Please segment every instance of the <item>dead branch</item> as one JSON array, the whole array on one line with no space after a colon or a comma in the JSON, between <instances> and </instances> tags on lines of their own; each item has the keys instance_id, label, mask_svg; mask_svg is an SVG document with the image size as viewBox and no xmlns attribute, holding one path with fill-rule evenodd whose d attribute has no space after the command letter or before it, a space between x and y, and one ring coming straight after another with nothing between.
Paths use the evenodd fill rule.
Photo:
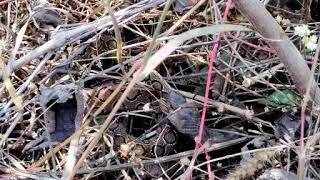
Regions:
<instances>
[{"instance_id":1,"label":"dead branch","mask_svg":"<svg viewBox=\"0 0 320 180\"><path fill-rule=\"evenodd\" d=\"M53 51L59 48L76 41L82 38L84 38L92 34L112 27L112 22L110 16L106 16L91 23L82 24L78 24L74 27L69 28L64 30L60 30L55 34L51 40L39 47L28 53L24 56L18 59L11 64L10 63L9 70L11 72L20 68L31 61L48 52ZM136 16L144 11L157 6L166 1L162 0L158 0L154 1L146 0L128 7L115 13L118 22L121 23ZM3 74L0 70L0 79Z\"/></svg>"},{"instance_id":2,"label":"dead branch","mask_svg":"<svg viewBox=\"0 0 320 180\"><path fill-rule=\"evenodd\" d=\"M280 60L285 66L295 85L297 89L301 94L305 94L305 92L308 86L309 78L312 77L311 72L299 51L286 35L282 29L275 20L272 16L265 8L262 3L257 0L234 0L235 5L238 10L250 21L257 30L275 50ZM310 93L311 98L316 105L320 105L320 90L317 86L315 81L313 79L312 83L312 87Z\"/></svg>"}]
</instances>

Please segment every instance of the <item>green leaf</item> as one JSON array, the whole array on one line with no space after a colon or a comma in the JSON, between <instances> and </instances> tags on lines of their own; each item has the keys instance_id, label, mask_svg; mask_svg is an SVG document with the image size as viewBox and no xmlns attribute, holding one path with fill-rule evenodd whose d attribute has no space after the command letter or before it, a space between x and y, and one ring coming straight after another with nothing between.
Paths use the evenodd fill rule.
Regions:
<instances>
[{"instance_id":1,"label":"green leaf","mask_svg":"<svg viewBox=\"0 0 320 180\"><path fill-rule=\"evenodd\" d=\"M270 106L276 108L280 107L281 106L289 106L293 107L298 105L300 102L300 97L296 95L296 94L294 91L290 90L285 90L281 91L276 91L269 96L258 101L259 104L265 104L266 106Z\"/></svg>"}]
</instances>

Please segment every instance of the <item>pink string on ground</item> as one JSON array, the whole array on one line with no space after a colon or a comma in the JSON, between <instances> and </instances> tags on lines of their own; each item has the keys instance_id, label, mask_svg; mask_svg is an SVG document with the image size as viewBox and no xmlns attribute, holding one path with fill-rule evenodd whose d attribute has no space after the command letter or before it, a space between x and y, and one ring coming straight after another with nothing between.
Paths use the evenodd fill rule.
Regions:
<instances>
[{"instance_id":1,"label":"pink string on ground","mask_svg":"<svg viewBox=\"0 0 320 180\"><path fill-rule=\"evenodd\" d=\"M216 55L220 44L221 36L222 35L217 35L215 36L216 42L210 54L209 61L208 73L207 77L205 93L205 97L204 102L202 114L198 135L196 139L196 143L195 152L197 152L202 145L201 142L204 129L204 125L208 103L210 89L212 73L213 66ZM227 20L227 16L229 13L229 12L231 5L232 0L228 0L226 6L223 17L223 21L226 22ZM209 163L207 165L208 177L210 180L215 178L212 176L211 165L210 163ZM206 148L205 150L206 160L209 161L210 159L210 157Z\"/></svg>"},{"instance_id":2,"label":"pink string on ground","mask_svg":"<svg viewBox=\"0 0 320 180\"><path fill-rule=\"evenodd\" d=\"M275 50L271 49L273 48L259 46L248 42L248 41L243 40L235 36L234 36L230 33L226 33L228 37L230 37L240 42L241 43L254 48L258 50L262 50L270 53L275 53Z\"/></svg>"}]
</instances>

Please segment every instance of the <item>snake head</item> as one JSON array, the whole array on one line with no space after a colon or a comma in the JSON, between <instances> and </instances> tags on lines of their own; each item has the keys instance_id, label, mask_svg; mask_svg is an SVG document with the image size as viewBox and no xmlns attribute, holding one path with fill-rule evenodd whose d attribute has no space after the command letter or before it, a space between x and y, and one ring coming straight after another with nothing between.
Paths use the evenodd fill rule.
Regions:
<instances>
[{"instance_id":1,"label":"snake head","mask_svg":"<svg viewBox=\"0 0 320 180\"><path fill-rule=\"evenodd\" d=\"M168 120L169 118L170 122L180 133L185 134L191 137L191 138L195 138L198 134L198 131L200 123L200 115L198 109L191 103L186 103L181 105L180 106L180 107L176 110L172 112L172 113L168 115Z\"/></svg>"}]
</instances>

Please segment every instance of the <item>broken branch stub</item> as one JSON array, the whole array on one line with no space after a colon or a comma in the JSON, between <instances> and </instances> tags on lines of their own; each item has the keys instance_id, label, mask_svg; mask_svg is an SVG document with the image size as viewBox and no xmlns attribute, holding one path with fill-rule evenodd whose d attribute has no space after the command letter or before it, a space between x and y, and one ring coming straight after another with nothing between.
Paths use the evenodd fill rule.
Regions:
<instances>
[{"instance_id":1,"label":"broken branch stub","mask_svg":"<svg viewBox=\"0 0 320 180\"><path fill-rule=\"evenodd\" d=\"M244 16L248 19L260 34L264 37L271 47L273 47L277 54L280 60L285 66L294 83L296 88L301 94L305 94L308 87L309 79L314 77L308 67L305 63L303 57L295 46L286 35L282 29L277 23L270 13L266 10L262 3L257 0L234 0L235 6L241 13ZM317 83L313 80L311 85L310 94L312 100L316 106L320 106L320 90L316 84Z\"/></svg>"}]
</instances>

